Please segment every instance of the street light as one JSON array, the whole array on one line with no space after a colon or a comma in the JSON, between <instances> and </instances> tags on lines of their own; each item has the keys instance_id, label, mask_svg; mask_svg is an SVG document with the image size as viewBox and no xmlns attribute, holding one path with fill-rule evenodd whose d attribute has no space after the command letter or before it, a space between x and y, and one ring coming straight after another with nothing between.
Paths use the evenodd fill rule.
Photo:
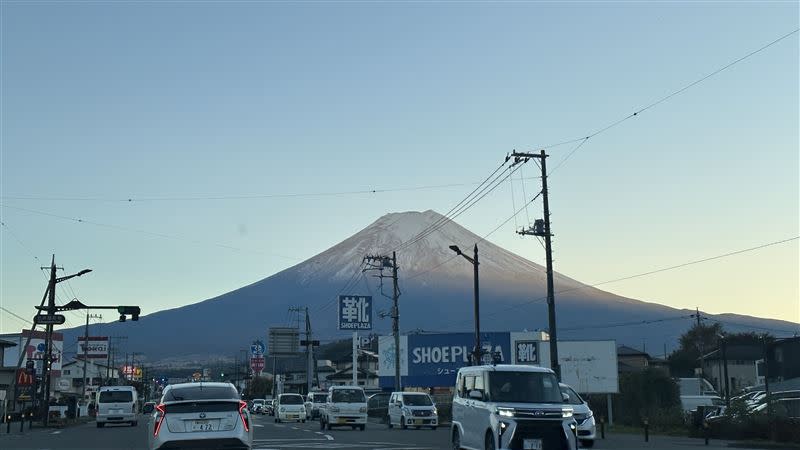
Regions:
<instances>
[{"instance_id":1,"label":"street light","mask_svg":"<svg viewBox=\"0 0 800 450\"><path fill-rule=\"evenodd\" d=\"M721 334L717 334L720 341L721 352L721 356L723 361L723 367L725 382L725 392L726 407L730 407L730 391L729 387L728 366L727 354L726 352L727 348L726 337Z\"/></svg>"},{"instance_id":2,"label":"street light","mask_svg":"<svg viewBox=\"0 0 800 450\"><path fill-rule=\"evenodd\" d=\"M474 249L474 257L471 257L463 253L457 245L452 245L448 247L458 255L463 257L473 265L474 271L474 310L475 332L475 344L473 354L473 365L478 365L481 358L480 325L479 308L479 269L478 248L476 243Z\"/></svg>"}]
</instances>

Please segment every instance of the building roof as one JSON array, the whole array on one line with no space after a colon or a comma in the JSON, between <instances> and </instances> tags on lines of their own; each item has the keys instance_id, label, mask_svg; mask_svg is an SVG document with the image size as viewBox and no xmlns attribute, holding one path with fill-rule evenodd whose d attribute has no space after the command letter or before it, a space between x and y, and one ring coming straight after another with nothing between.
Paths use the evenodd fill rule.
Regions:
<instances>
[{"instance_id":1,"label":"building roof","mask_svg":"<svg viewBox=\"0 0 800 450\"><path fill-rule=\"evenodd\" d=\"M352 379L352 366L349 366L327 377L327 380L333 380ZM371 371L360 368L358 368L358 377L361 378L373 379L378 378L377 374Z\"/></svg>"},{"instance_id":2,"label":"building roof","mask_svg":"<svg viewBox=\"0 0 800 450\"><path fill-rule=\"evenodd\" d=\"M732 360L741 360L754 361L763 359L763 348L759 345L728 345L726 349L726 357L729 362ZM717 349L703 356L704 359L709 360L722 360L722 353L720 349Z\"/></svg>"},{"instance_id":3,"label":"building roof","mask_svg":"<svg viewBox=\"0 0 800 450\"><path fill-rule=\"evenodd\" d=\"M621 356L641 356L645 357L649 359L650 355L647 353L628 346L621 346L617 348L617 353L618 357Z\"/></svg>"}]
</instances>

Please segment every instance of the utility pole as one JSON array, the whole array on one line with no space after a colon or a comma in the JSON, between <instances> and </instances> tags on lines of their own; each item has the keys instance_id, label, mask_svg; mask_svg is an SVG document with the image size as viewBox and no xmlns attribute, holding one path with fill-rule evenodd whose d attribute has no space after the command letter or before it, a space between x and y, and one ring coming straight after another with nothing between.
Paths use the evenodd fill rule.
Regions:
<instances>
[{"instance_id":1,"label":"utility pole","mask_svg":"<svg viewBox=\"0 0 800 450\"><path fill-rule=\"evenodd\" d=\"M699 311L699 307L696 307L696 323L699 341L700 357L700 370L698 378L700 391L699 391L698 395L704 395L704 385L703 381L704 377L704 357L705 351L704 344L703 327L701 321L701 317Z\"/></svg>"},{"instance_id":2,"label":"utility pole","mask_svg":"<svg viewBox=\"0 0 800 450\"><path fill-rule=\"evenodd\" d=\"M84 337L83 360L83 374L82 393L81 402L85 401L86 397L87 379L91 379L87 375L88 354L89 342L89 322L90 318L98 319L102 320L102 315L95 315L89 314L87 309L85 331Z\"/></svg>"},{"instance_id":3,"label":"utility pole","mask_svg":"<svg viewBox=\"0 0 800 450\"><path fill-rule=\"evenodd\" d=\"M516 157L515 164L521 162L527 162L528 159L537 158L540 162L542 185L541 194L543 198L543 212L544 218L535 221L534 227L517 231L521 235L531 235L544 238L546 255L547 298L550 353L551 368L561 382L561 370L558 356L556 314L554 288L552 251L551 240L552 235L550 222L549 199L547 181L546 159L548 156L543 149L538 153L522 153L514 152L509 156Z\"/></svg>"},{"instance_id":4,"label":"utility pole","mask_svg":"<svg viewBox=\"0 0 800 450\"><path fill-rule=\"evenodd\" d=\"M387 277L383 275L383 268L391 268L392 272L393 290L392 298L393 302L392 310L390 315L393 321L392 326L395 348L395 391L399 392L402 391L401 385L400 364L400 344L399 321L399 298L401 294L399 289L398 280L398 269L396 256L396 252L393 250L391 258L387 255L368 255L364 257L364 261L371 264L366 270L378 270L381 272L376 276L381 279Z\"/></svg>"},{"instance_id":5,"label":"utility pole","mask_svg":"<svg viewBox=\"0 0 800 450\"><path fill-rule=\"evenodd\" d=\"M312 331L308 307L291 307L288 311L295 312L304 312L305 316L305 340L301 340L300 344L306 346L307 368L307 390L307 394L311 393L313 385L313 378L315 370L313 360L313 347L320 345L319 341L312 340ZM298 328L299 326L299 316L298 318Z\"/></svg>"},{"instance_id":6,"label":"utility pole","mask_svg":"<svg viewBox=\"0 0 800 450\"><path fill-rule=\"evenodd\" d=\"M49 408L51 384L52 344L53 324L46 324L45 353L43 360L43 369L42 380L44 384L43 388L43 421L47 426L49 423ZM48 285L48 293L47 314L51 315L56 313L55 294L57 281L56 280L56 267L53 254L50 269L50 277Z\"/></svg>"},{"instance_id":7,"label":"utility pole","mask_svg":"<svg viewBox=\"0 0 800 450\"><path fill-rule=\"evenodd\" d=\"M474 246L474 255L472 258L463 253L457 245L452 245L448 247L459 255L463 257L473 265L474 279L474 327L475 340L473 352L471 359L471 365L481 365L482 347L480 337L480 325L479 302L479 269L478 248L476 243Z\"/></svg>"}]
</instances>

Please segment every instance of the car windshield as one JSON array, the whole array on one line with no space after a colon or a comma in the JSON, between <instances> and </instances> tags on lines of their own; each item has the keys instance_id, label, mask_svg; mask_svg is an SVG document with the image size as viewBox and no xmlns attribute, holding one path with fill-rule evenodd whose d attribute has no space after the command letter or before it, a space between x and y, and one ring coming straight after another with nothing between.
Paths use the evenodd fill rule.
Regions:
<instances>
[{"instance_id":1,"label":"car windshield","mask_svg":"<svg viewBox=\"0 0 800 450\"><path fill-rule=\"evenodd\" d=\"M430 397L427 395L422 394L418 395L413 395L403 394L403 404L410 406L430 406L433 404Z\"/></svg>"},{"instance_id":2,"label":"car windshield","mask_svg":"<svg viewBox=\"0 0 800 450\"><path fill-rule=\"evenodd\" d=\"M335 389L332 394L332 402L343 403L365 403L366 401L365 395L363 391L359 389Z\"/></svg>"},{"instance_id":3,"label":"car windshield","mask_svg":"<svg viewBox=\"0 0 800 450\"><path fill-rule=\"evenodd\" d=\"M285 405L299 405L304 403L303 398L299 395L285 395L280 397L280 404Z\"/></svg>"},{"instance_id":4,"label":"car windshield","mask_svg":"<svg viewBox=\"0 0 800 450\"><path fill-rule=\"evenodd\" d=\"M239 399L236 389L232 386L203 386L198 384L197 386L191 386L175 388L168 391L164 397L164 401L208 400L211 399Z\"/></svg>"},{"instance_id":5,"label":"car windshield","mask_svg":"<svg viewBox=\"0 0 800 450\"><path fill-rule=\"evenodd\" d=\"M583 404L583 400L572 388L568 387L561 387L561 393L569 396L569 400L566 402L572 405L579 405Z\"/></svg>"},{"instance_id":6,"label":"car windshield","mask_svg":"<svg viewBox=\"0 0 800 450\"><path fill-rule=\"evenodd\" d=\"M563 401L556 377L550 373L527 372L493 371L488 374L489 382L489 397L491 401L498 402L521 403L563 403Z\"/></svg>"},{"instance_id":7,"label":"car windshield","mask_svg":"<svg viewBox=\"0 0 800 450\"><path fill-rule=\"evenodd\" d=\"M327 395L325 394L314 394L313 397L313 402L316 403L324 403L326 400Z\"/></svg>"},{"instance_id":8,"label":"car windshield","mask_svg":"<svg viewBox=\"0 0 800 450\"><path fill-rule=\"evenodd\" d=\"M99 399L99 403L123 403L132 402L133 400L132 391L101 391Z\"/></svg>"},{"instance_id":9,"label":"car windshield","mask_svg":"<svg viewBox=\"0 0 800 450\"><path fill-rule=\"evenodd\" d=\"M256 404L264 404L264 401L262 400L254 400L253 403Z\"/></svg>"}]
</instances>

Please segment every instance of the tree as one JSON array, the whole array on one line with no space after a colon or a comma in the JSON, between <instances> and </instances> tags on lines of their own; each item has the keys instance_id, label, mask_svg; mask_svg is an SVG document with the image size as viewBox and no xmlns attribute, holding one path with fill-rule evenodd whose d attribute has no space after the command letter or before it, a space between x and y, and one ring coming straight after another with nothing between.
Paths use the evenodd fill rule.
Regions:
<instances>
[{"instance_id":1,"label":"tree","mask_svg":"<svg viewBox=\"0 0 800 450\"><path fill-rule=\"evenodd\" d=\"M244 398L248 399L265 398L272 393L272 380L265 377L254 377L249 383L244 392Z\"/></svg>"},{"instance_id":2,"label":"tree","mask_svg":"<svg viewBox=\"0 0 800 450\"><path fill-rule=\"evenodd\" d=\"M707 353L713 349L717 348L719 337L723 332L722 324L716 323L709 325L701 323L695 325L682 335L679 339L680 347L671 354L668 358L670 369L673 376L680 377L689 377L694 376L694 369L699 366L698 361L702 352Z\"/></svg>"}]
</instances>

